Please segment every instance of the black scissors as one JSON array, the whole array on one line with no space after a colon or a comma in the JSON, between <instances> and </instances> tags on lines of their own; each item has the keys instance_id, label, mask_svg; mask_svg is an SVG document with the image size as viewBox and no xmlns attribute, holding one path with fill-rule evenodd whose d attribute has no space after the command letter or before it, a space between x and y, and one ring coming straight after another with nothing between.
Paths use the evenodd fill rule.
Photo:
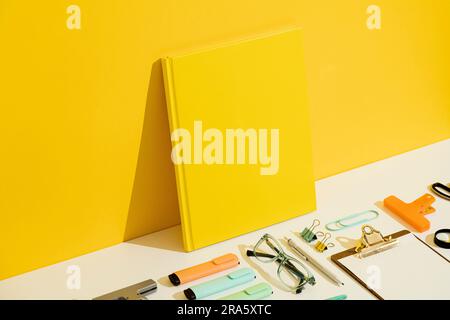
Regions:
<instances>
[{"instance_id":1,"label":"black scissors","mask_svg":"<svg viewBox=\"0 0 450 320\"><path fill-rule=\"evenodd\" d=\"M431 190L437 195L447 200L450 200L450 187L447 186L441 183L435 183L431 186Z\"/></svg>"}]
</instances>

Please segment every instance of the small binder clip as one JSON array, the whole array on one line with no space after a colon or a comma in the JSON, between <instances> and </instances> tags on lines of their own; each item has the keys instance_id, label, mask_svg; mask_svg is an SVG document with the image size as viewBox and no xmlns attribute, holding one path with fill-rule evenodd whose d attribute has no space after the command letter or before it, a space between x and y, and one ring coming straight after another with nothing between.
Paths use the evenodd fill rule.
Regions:
<instances>
[{"instance_id":1,"label":"small binder clip","mask_svg":"<svg viewBox=\"0 0 450 320\"><path fill-rule=\"evenodd\" d=\"M432 195L426 194L411 203L406 203L394 196L390 196L384 200L384 206L418 231L421 232L427 231L430 227L430 222L423 215L429 214L435 212L435 209L431 206L435 199Z\"/></svg>"},{"instance_id":2,"label":"small binder clip","mask_svg":"<svg viewBox=\"0 0 450 320\"><path fill-rule=\"evenodd\" d=\"M322 253L329 248L331 248L335 246L334 243L330 242L327 242L330 240L331 236L331 234L329 233L325 233L322 240L318 241L316 245L315 246L316 250Z\"/></svg>"},{"instance_id":3,"label":"small binder clip","mask_svg":"<svg viewBox=\"0 0 450 320\"><path fill-rule=\"evenodd\" d=\"M392 248L398 244L398 239L393 239L390 237L384 237L380 232L369 225L363 225L362 228L362 236L359 244L355 250L358 254L356 255L360 258L364 258L389 249Z\"/></svg>"},{"instance_id":4,"label":"small binder clip","mask_svg":"<svg viewBox=\"0 0 450 320\"><path fill-rule=\"evenodd\" d=\"M316 219L315 219L312 224L310 228L304 228L300 235L303 239L309 243L310 243L317 239L318 236L323 236L323 232L320 231L316 233L314 233L314 229L318 226L320 225L320 221Z\"/></svg>"}]
</instances>

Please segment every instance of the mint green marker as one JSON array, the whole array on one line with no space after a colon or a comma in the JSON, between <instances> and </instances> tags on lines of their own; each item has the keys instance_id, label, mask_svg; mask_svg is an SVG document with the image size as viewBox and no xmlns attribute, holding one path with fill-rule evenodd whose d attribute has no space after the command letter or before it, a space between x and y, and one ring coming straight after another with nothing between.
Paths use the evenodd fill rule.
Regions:
<instances>
[{"instance_id":1,"label":"mint green marker","mask_svg":"<svg viewBox=\"0 0 450 320\"><path fill-rule=\"evenodd\" d=\"M198 285L193 286L185 290L184 291L185 296L190 300L200 299L232 288L249 282L255 279L256 276L253 270L249 268L243 268L229 274Z\"/></svg>"},{"instance_id":2,"label":"mint green marker","mask_svg":"<svg viewBox=\"0 0 450 320\"><path fill-rule=\"evenodd\" d=\"M273 290L271 286L269 284L265 283L260 283L256 285L243 290L243 291L238 292L218 299L219 300L259 300L268 297L273 294Z\"/></svg>"},{"instance_id":3,"label":"mint green marker","mask_svg":"<svg viewBox=\"0 0 450 320\"><path fill-rule=\"evenodd\" d=\"M343 294L345 295L341 295L333 297L326 299L327 300L345 300L347 299L347 295Z\"/></svg>"}]
</instances>

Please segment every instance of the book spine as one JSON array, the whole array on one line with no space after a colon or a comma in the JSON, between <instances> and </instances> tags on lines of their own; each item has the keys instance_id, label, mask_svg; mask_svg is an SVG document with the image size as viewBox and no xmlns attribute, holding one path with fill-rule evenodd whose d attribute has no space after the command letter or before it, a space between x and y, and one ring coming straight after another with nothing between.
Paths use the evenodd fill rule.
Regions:
<instances>
[{"instance_id":1,"label":"book spine","mask_svg":"<svg viewBox=\"0 0 450 320\"><path fill-rule=\"evenodd\" d=\"M182 231L184 248L187 252L194 250L194 244L193 246L191 227L189 217L189 211L188 207L185 180L184 165L174 165L175 170L178 198L181 222L182 222ZM161 60L164 78L164 83L169 123L171 133L180 126L177 115L177 111L172 62L172 58L165 58Z\"/></svg>"}]
</instances>

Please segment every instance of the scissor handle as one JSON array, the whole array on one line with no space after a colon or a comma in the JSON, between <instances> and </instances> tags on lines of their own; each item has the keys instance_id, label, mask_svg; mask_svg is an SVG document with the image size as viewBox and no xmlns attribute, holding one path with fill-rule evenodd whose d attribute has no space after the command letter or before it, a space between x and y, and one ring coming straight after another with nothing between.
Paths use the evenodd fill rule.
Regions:
<instances>
[{"instance_id":1,"label":"scissor handle","mask_svg":"<svg viewBox=\"0 0 450 320\"><path fill-rule=\"evenodd\" d=\"M431 186L431 190L437 195L447 200L450 200L450 188L447 186L441 183L435 183ZM441 189L445 191L446 192L441 191Z\"/></svg>"}]
</instances>

